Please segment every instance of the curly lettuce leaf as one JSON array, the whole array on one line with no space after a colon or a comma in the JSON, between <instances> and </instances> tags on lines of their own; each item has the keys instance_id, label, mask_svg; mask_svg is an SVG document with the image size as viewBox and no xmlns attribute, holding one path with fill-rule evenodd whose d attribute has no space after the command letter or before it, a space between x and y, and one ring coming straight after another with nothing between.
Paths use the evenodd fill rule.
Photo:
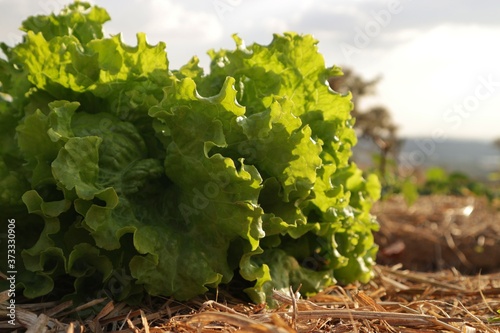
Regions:
<instances>
[{"instance_id":1,"label":"curly lettuce leaf","mask_svg":"<svg viewBox=\"0 0 500 333\"><path fill-rule=\"evenodd\" d=\"M12 48L13 60L28 72L26 76L33 87L31 94L35 96L46 93L53 99L78 101L89 112L94 113L98 107L128 121L140 122L140 126L146 126L145 130L152 132L148 122L144 123L149 108L157 104L163 96L162 88L169 84L171 75L168 71L168 63L164 42L152 47L147 43L145 34L137 33L137 47L132 47L124 44L119 35L108 38L94 39L87 41L76 35L44 34L30 30L25 37L25 42ZM45 111L46 105L34 105Z\"/></svg>"},{"instance_id":2,"label":"curly lettuce leaf","mask_svg":"<svg viewBox=\"0 0 500 333\"><path fill-rule=\"evenodd\" d=\"M326 82L329 77L341 75L341 70L337 67L326 68L324 58L317 50L317 41L310 35L303 36L295 33L286 33L282 35L274 35L273 41L268 45L253 44L245 48L243 41L237 35L233 36L237 47L235 51L224 50L216 51L212 50L208 53L212 59L210 75L199 79L200 91L212 93L216 86L214 82L219 82L228 75L235 78L238 89L238 102L246 107L249 114L262 112L272 104L276 96L287 97L292 103L292 114L301 118L303 124L311 126L313 139L317 141L321 140L323 147L321 154L322 159L326 162L333 162L340 167L347 166L351 151L351 147L356 144L356 137L352 125L350 112L352 108L349 95L343 95L333 92L329 87Z\"/></svg>"},{"instance_id":3,"label":"curly lettuce leaf","mask_svg":"<svg viewBox=\"0 0 500 333\"><path fill-rule=\"evenodd\" d=\"M73 35L85 44L91 40L103 38L102 25L111 19L106 10L97 6L92 6L88 3L78 1L65 7L60 13L57 14L31 16L23 22L21 30L28 32L41 33L47 39L51 39L58 36L66 36Z\"/></svg>"}]
</instances>

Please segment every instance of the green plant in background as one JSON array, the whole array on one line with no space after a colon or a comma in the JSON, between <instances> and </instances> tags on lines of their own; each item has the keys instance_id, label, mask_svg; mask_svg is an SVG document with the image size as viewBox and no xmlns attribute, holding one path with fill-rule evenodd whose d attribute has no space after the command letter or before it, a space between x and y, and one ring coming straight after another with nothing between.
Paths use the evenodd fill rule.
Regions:
<instances>
[{"instance_id":1,"label":"green plant in background","mask_svg":"<svg viewBox=\"0 0 500 333\"><path fill-rule=\"evenodd\" d=\"M394 195L399 194L403 196L407 206L412 206L421 195L446 195L465 196L469 195L482 196L486 197L491 202L495 197L495 191L487 184L473 180L463 173L457 172L453 172L449 173L441 167L430 167L425 172L424 181L418 181L414 176L402 177L398 176L397 172L387 174L382 189L382 199L386 199Z\"/></svg>"},{"instance_id":2,"label":"green plant in background","mask_svg":"<svg viewBox=\"0 0 500 333\"><path fill-rule=\"evenodd\" d=\"M418 186L415 180L411 177L410 177L406 179L401 183L401 188L400 190L406 203L408 207L412 206L418 199L420 195L419 193Z\"/></svg>"},{"instance_id":3,"label":"green plant in background","mask_svg":"<svg viewBox=\"0 0 500 333\"><path fill-rule=\"evenodd\" d=\"M420 196L419 187L416 178L412 175L404 177L398 172L398 164L395 159L380 156L380 152L372 155L373 165L371 172L379 177L382 186L381 191L381 200L385 200L394 196L395 195L402 195L407 207L412 206ZM383 158L385 166L384 169L385 171L383 176L380 171L380 162Z\"/></svg>"},{"instance_id":4,"label":"green plant in background","mask_svg":"<svg viewBox=\"0 0 500 333\"><path fill-rule=\"evenodd\" d=\"M495 171L497 172L493 172L488 175L488 178L491 183L494 190L494 196L493 200L499 202L500 202L500 170ZM497 149L500 149L500 138L498 138L493 141L493 143Z\"/></svg>"},{"instance_id":5,"label":"green plant in background","mask_svg":"<svg viewBox=\"0 0 500 333\"><path fill-rule=\"evenodd\" d=\"M376 176L363 177L361 171L349 159L356 137L352 127L350 95L337 94L325 84L328 77L343 75L338 67L326 68L312 36L289 33L275 36L268 46L253 44L248 47L235 35L236 50L210 51L210 72L205 75L196 57L178 70L170 69L163 43L148 45L144 34L138 34L135 48L122 43L119 35L104 39L101 25L110 18L104 9L77 1L57 15L31 17L23 23L24 41L13 47L1 46L8 60L0 60L1 101L0 206L3 218L16 218L20 256L18 285L28 297L74 293L73 297L81 297L83 291L103 289L119 273L121 277L113 295L116 299L139 300L144 291L154 295L172 296L183 301L220 285L242 280L253 302L264 302L273 289L301 285L304 293L313 293L335 282L369 281L377 248L372 233L379 226L369 210L381 191Z\"/></svg>"},{"instance_id":6,"label":"green plant in background","mask_svg":"<svg viewBox=\"0 0 500 333\"><path fill-rule=\"evenodd\" d=\"M488 323L500 323L500 310L496 310L496 312L499 314L493 317L489 318L488 319Z\"/></svg>"},{"instance_id":7,"label":"green plant in background","mask_svg":"<svg viewBox=\"0 0 500 333\"><path fill-rule=\"evenodd\" d=\"M435 194L458 195L470 195L485 196L491 200L493 197L493 193L489 187L485 184L471 179L466 175L460 172L455 172L447 173L444 169L437 167L432 167L427 170L425 183L421 186L420 191L422 195Z\"/></svg>"}]
</instances>

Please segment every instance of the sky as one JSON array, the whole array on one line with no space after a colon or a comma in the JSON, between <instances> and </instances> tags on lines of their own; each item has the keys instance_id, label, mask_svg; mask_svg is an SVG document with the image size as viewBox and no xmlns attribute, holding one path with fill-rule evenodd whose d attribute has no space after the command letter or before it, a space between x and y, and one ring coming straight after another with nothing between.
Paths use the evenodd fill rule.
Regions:
<instances>
[{"instance_id":1,"label":"sky","mask_svg":"<svg viewBox=\"0 0 500 333\"><path fill-rule=\"evenodd\" d=\"M145 32L151 45L163 40L166 44L171 68L179 68L194 55L199 56L202 66L208 68L209 58L206 53L209 49L234 48L231 34L236 33L247 43L269 44L274 34L292 31L304 34L313 34L319 41L318 47L328 66L335 65L351 69L367 80L381 76L375 95L360 102L361 109L376 105L385 106L391 113L402 137L429 137L437 141L451 138L490 140L500 137L500 22L498 18L500 7L498 0L419 0L237 0L93 0L88 2L106 8L112 19L104 27L106 35L121 33L124 41L131 45L136 45L136 32ZM23 33L18 30L23 20L31 15L40 15L59 10L71 0L0 0L0 39L11 46L21 40Z\"/></svg>"}]
</instances>

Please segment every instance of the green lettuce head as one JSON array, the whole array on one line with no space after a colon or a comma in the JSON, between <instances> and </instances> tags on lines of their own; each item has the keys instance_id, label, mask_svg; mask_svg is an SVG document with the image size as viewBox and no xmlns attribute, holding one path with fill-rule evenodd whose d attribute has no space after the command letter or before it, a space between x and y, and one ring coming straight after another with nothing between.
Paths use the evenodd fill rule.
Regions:
<instances>
[{"instance_id":1,"label":"green lettuce head","mask_svg":"<svg viewBox=\"0 0 500 333\"><path fill-rule=\"evenodd\" d=\"M369 281L377 249L372 234L378 225L369 212L381 189L373 175L366 177L349 159L356 138L352 125L350 95L342 95L330 89L326 79L343 74L338 67L327 68L312 36L290 33L275 36L269 45L254 44L248 47L235 35L236 50L209 51L212 60L208 75L199 67L197 57L178 70L170 70L163 42L151 47L139 32L135 48L124 44L119 35L104 39L101 25L110 18L104 9L77 1L57 15L31 17L23 23L24 40L13 48L1 45L8 60L0 60L0 123L2 127L0 153L0 207L4 218L15 218L19 258L15 268L19 271L18 284L28 298L49 294L82 297L84 290L104 291L117 299L138 300L144 292L186 300L222 284L238 283L256 303L268 300L273 290L302 285L302 292L313 293L336 282Z\"/></svg>"}]
</instances>

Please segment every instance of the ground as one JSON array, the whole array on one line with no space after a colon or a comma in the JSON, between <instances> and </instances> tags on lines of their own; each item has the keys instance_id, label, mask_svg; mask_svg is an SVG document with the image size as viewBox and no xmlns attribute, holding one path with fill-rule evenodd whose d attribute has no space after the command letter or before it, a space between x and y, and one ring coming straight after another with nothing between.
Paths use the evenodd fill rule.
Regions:
<instances>
[{"instance_id":1,"label":"ground","mask_svg":"<svg viewBox=\"0 0 500 333\"><path fill-rule=\"evenodd\" d=\"M500 332L500 244L500 212L484 199L475 197L423 196L412 207L407 207L403 199L397 196L375 204L373 211L380 221L380 230L374 236L380 246L374 278L367 284L356 284L345 286L334 286L306 300L292 292L278 292L274 295L280 306L275 310L236 299L221 290L216 294L208 294L185 304L159 297L147 300L141 307L133 307L103 299L93 301L76 309L69 302L57 302L26 304L17 308L18 325L14 328L8 325L4 306L0 311L0 331L29 332L135 332L155 333L174 332L278 332L282 333L303 332L453 332L457 333ZM98 315L83 316L86 310L98 304L106 304ZM8 295L0 292L0 302L5 304Z\"/></svg>"},{"instance_id":2,"label":"ground","mask_svg":"<svg viewBox=\"0 0 500 333\"><path fill-rule=\"evenodd\" d=\"M465 274L486 273L500 271L500 212L487 199L470 196L466 197L432 195L420 197L411 207L407 207L402 197L396 196L377 203L372 211L377 216L381 226L380 231L375 234L376 241L380 248L378 255L377 262L383 265L390 265L402 263L404 268L419 271L438 271L452 267Z\"/></svg>"}]
</instances>

